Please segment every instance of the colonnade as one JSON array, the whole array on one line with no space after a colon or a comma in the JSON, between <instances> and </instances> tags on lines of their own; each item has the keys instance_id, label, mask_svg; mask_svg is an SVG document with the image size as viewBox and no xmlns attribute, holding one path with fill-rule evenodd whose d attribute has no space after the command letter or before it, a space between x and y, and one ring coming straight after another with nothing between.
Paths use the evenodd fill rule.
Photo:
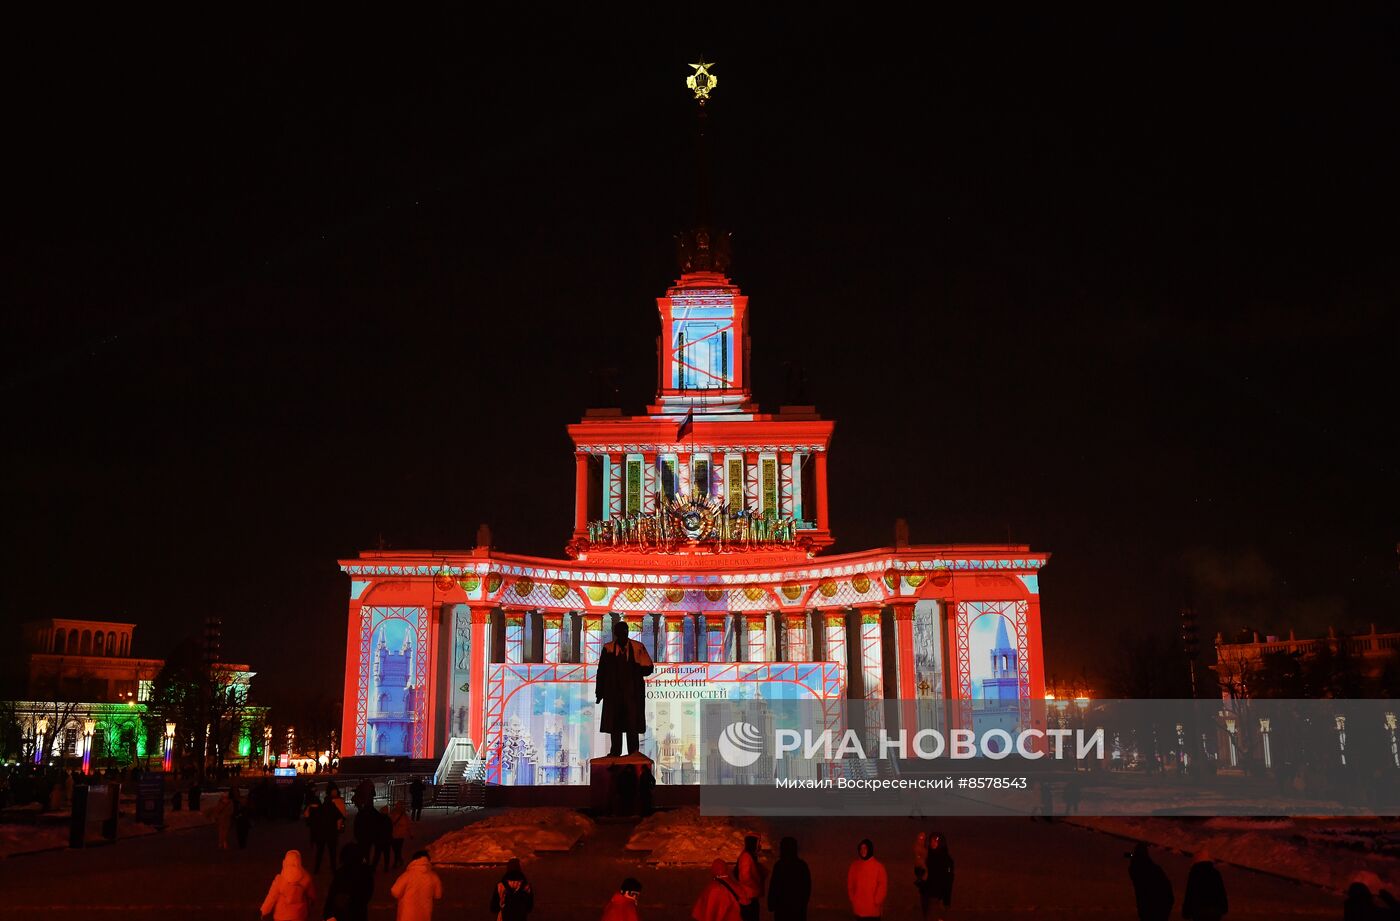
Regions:
<instances>
[{"instance_id":1,"label":"colonnade","mask_svg":"<svg viewBox=\"0 0 1400 921\"><path fill-rule=\"evenodd\" d=\"M548 611L511 607L491 609L503 622L503 629L486 632L495 638L486 660L514 664L595 664L604 645L611 640L613 622L621 620L628 624L631 637L640 641L658 664L749 662L791 662L830 661L859 673L859 687L865 699L914 695L912 683L912 605L895 605L892 619L883 616L883 607L820 608L796 612L634 612ZM909 688L885 688L886 623L892 624L900 686L908 676Z\"/></svg>"}]
</instances>

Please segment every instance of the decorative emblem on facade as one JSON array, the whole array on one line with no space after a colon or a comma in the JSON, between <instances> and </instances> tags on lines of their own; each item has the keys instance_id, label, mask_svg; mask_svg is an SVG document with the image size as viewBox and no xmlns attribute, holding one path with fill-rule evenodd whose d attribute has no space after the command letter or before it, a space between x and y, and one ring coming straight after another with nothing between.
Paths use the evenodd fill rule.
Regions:
<instances>
[{"instance_id":1,"label":"decorative emblem on facade","mask_svg":"<svg viewBox=\"0 0 1400 921\"><path fill-rule=\"evenodd\" d=\"M665 590L665 597L668 602L674 604L682 601L685 593L682 589L674 588L669 588Z\"/></svg>"},{"instance_id":2,"label":"decorative emblem on facade","mask_svg":"<svg viewBox=\"0 0 1400 921\"><path fill-rule=\"evenodd\" d=\"M500 589L503 579L499 573L489 573L486 578L486 594L494 594Z\"/></svg>"},{"instance_id":3,"label":"decorative emblem on facade","mask_svg":"<svg viewBox=\"0 0 1400 921\"><path fill-rule=\"evenodd\" d=\"M534 583L532 579L525 577L516 581L513 586L513 590L518 597L527 597L534 589Z\"/></svg>"},{"instance_id":4,"label":"decorative emblem on facade","mask_svg":"<svg viewBox=\"0 0 1400 921\"><path fill-rule=\"evenodd\" d=\"M457 582L464 592L475 592L480 585L480 578L474 573L463 573L458 576Z\"/></svg>"},{"instance_id":5,"label":"decorative emblem on facade","mask_svg":"<svg viewBox=\"0 0 1400 921\"><path fill-rule=\"evenodd\" d=\"M830 598L837 595L838 587L834 579L826 578L820 581L818 587L819 592L823 597Z\"/></svg>"},{"instance_id":6,"label":"decorative emblem on facade","mask_svg":"<svg viewBox=\"0 0 1400 921\"><path fill-rule=\"evenodd\" d=\"M667 552L706 550L712 552L810 549L810 538L798 535L798 523L793 517L759 513L742 507L734 508L722 498L695 494L688 497L674 496L668 500L658 496L655 512L613 516L608 519L588 522L586 536L575 541L569 547L571 553L604 550Z\"/></svg>"},{"instance_id":7,"label":"decorative emblem on facade","mask_svg":"<svg viewBox=\"0 0 1400 921\"><path fill-rule=\"evenodd\" d=\"M867 574L859 573L852 577L851 582L852 586L857 593L864 594L868 592L871 587L871 580Z\"/></svg>"},{"instance_id":8,"label":"decorative emblem on facade","mask_svg":"<svg viewBox=\"0 0 1400 921\"><path fill-rule=\"evenodd\" d=\"M700 62L687 65L693 68L694 72L686 78L686 85L693 93L698 103L704 106L710 94L717 86L717 77L710 72L709 68L713 66L713 62L704 62L703 57Z\"/></svg>"},{"instance_id":9,"label":"decorative emblem on facade","mask_svg":"<svg viewBox=\"0 0 1400 921\"><path fill-rule=\"evenodd\" d=\"M550 596L555 600L563 600L569 593L569 586L564 581L555 581L550 585L549 592Z\"/></svg>"},{"instance_id":10,"label":"decorative emblem on facade","mask_svg":"<svg viewBox=\"0 0 1400 921\"><path fill-rule=\"evenodd\" d=\"M762 588L756 585L750 584L743 588L744 596L750 601L759 601L763 596L764 592Z\"/></svg>"},{"instance_id":11,"label":"decorative emblem on facade","mask_svg":"<svg viewBox=\"0 0 1400 921\"><path fill-rule=\"evenodd\" d=\"M626 600L632 603L640 603L645 599L646 591L643 587L633 586L624 590L624 596Z\"/></svg>"},{"instance_id":12,"label":"decorative emblem on facade","mask_svg":"<svg viewBox=\"0 0 1400 921\"><path fill-rule=\"evenodd\" d=\"M598 585L590 585L585 588L585 593L592 602L600 602L607 596L607 587Z\"/></svg>"},{"instance_id":13,"label":"decorative emblem on facade","mask_svg":"<svg viewBox=\"0 0 1400 921\"><path fill-rule=\"evenodd\" d=\"M785 598L791 601L795 601L801 596L802 590L801 584L796 582L787 582L782 585L781 591Z\"/></svg>"},{"instance_id":14,"label":"decorative emblem on facade","mask_svg":"<svg viewBox=\"0 0 1400 921\"><path fill-rule=\"evenodd\" d=\"M724 590L717 588L708 588L704 590L704 597L711 602L719 601L724 596Z\"/></svg>"},{"instance_id":15,"label":"decorative emblem on facade","mask_svg":"<svg viewBox=\"0 0 1400 921\"><path fill-rule=\"evenodd\" d=\"M436 589L440 592L447 592L452 590L456 585L456 581L448 571L444 569L437 573L434 580Z\"/></svg>"}]
</instances>

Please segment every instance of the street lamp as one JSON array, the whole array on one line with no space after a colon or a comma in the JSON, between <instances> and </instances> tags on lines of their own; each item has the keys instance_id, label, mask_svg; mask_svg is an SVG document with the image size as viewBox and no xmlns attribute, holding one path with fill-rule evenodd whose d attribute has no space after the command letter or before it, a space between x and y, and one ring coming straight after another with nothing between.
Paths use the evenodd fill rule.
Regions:
<instances>
[{"instance_id":1,"label":"street lamp","mask_svg":"<svg viewBox=\"0 0 1400 921\"><path fill-rule=\"evenodd\" d=\"M35 723L36 737L34 755L34 764L40 766L43 762L45 737L48 729L48 721L46 717L39 717Z\"/></svg>"},{"instance_id":2,"label":"street lamp","mask_svg":"<svg viewBox=\"0 0 1400 921\"><path fill-rule=\"evenodd\" d=\"M163 763L163 771L170 772L172 768L173 754L173 745L176 728L176 722L166 722L165 727Z\"/></svg>"},{"instance_id":3,"label":"street lamp","mask_svg":"<svg viewBox=\"0 0 1400 921\"><path fill-rule=\"evenodd\" d=\"M1272 768L1271 745L1270 737L1271 725L1271 720L1266 717L1260 717L1259 722L1263 748L1264 765L1266 769Z\"/></svg>"},{"instance_id":4,"label":"street lamp","mask_svg":"<svg viewBox=\"0 0 1400 921\"><path fill-rule=\"evenodd\" d=\"M272 759L272 742L273 730L271 724L264 724L263 741L263 759L265 767Z\"/></svg>"},{"instance_id":5,"label":"street lamp","mask_svg":"<svg viewBox=\"0 0 1400 921\"><path fill-rule=\"evenodd\" d=\"M92 741L95 730L96 724L94 720L88 719L84 721L82 770L85 775L91 773L91 763Z\"/></svg>"}]
</instances>

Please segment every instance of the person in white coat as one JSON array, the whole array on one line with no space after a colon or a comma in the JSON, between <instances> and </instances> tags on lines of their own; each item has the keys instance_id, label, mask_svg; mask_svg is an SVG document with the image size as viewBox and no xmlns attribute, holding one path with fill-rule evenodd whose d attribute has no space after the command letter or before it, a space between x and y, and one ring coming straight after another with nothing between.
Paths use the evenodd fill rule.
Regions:
<instances>
[{"instance_id":1,"label":"person in white coat","mask_svg":"<svg viewBox=\"0 0 1400 921\"><path fill-rule=\"evenodd\" d=\"M274 879L260 910L260 917L270 916L276 921L308 921L311 915L311 906L316 898L314 881L303 867L300 853L296 850L289 850L285 854L281 871Z\"/></svg>"},{"instance_id":2,"label":"person in white coat","mask_svg":"<svg viewBox=\"0 0 1400 921\"><path fill-rule=\"evenodd\" d=\"M442 887L440 878L433 869L427 851L417 851L404 871L393 884L390 892L397 901L396 921L431 921L435 901L442 898Z\"/></svg>"}]
</instances>

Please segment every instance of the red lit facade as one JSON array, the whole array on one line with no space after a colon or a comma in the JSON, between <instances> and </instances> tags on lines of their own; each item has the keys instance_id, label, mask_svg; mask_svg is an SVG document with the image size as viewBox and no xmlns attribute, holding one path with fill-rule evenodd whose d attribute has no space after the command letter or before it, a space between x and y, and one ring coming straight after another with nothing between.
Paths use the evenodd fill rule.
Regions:
<instances>
[{"instance_id":1,"label":"red lit facade","mask_svg":"<svg viewBox=\"0 0 1400 921\"><path fill-rule=\"evenodd\" d=\"M748 299L712 264L685 273L659 298L658 391L645 416L595 409L568 430L574 446L575 509L564 557L534 558L483 546L461 551L369 551L339 563L350 580L342 753L439 757L452 740L466 740L498 767L492 777L507 782L565 783L587 753L587 717L536 707L535 715L509 716L512 700L522 687L585 687L614 617L625 619L662 665L702 664L706 682L790 682L796 693L840 698L961 701L996 697L1023 708L1044 696L1039 572L1049 557L1021 545L890 546L843 554L824 553L833 541L826 463L835 425L805 406L760 413L749 388ZM663 713L651 744L656 759L682 744L680 733L665 736ZM579 690L580 707L591 708L591 695Z\"/></svg>"}]
</instances>

